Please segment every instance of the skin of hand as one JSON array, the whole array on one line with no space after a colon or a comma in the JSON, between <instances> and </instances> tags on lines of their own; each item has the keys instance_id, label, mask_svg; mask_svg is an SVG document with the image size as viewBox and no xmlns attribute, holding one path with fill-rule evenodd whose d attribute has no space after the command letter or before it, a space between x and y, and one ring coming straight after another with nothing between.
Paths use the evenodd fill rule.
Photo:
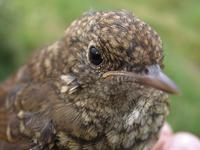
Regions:
<instances>
[{"instance_id":1,"label":"skin of hand","mask_svg":"<svg viewBox=\"0 0 200 150\"><path fill-rule=\"evenodd\" d=\"M173 133L173 132L169 124L165 123L165 124L161 130L160 135L160 137L157 143L153 149L154 150L200 150L200 139L196 136L190 133L186 132L181 132Z\"/></svg>"}]
</instances>

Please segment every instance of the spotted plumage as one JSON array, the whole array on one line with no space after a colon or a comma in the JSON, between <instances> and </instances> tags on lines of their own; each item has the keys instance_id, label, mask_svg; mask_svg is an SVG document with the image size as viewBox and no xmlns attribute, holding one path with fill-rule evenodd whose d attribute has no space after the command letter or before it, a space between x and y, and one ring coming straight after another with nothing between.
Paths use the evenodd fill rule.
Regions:
<instances>
[{"instance_id":1,"label":"spotted plumage","mask_svg":"<svg viewBox=\"0 0 200 150\"><path fill-rule=\"evenodd\" d=\"M176 93L177 89L175 85L167 76L162 73L163 63L163 53L161 40L157 33L147 24L139 19L131 13L126 11L110 11L106 12L89 12L73 22L67 29L64 35L61 39L37 52L19 71L0 86L0 146L5 150L20 149L44 150L51 149L89 150L100 149L104 150L111 149L135 149L140 150L151 147L157 139L159 131L163 124L168 113L169 106L167 93Z\"/></svg>"}]
</instances>

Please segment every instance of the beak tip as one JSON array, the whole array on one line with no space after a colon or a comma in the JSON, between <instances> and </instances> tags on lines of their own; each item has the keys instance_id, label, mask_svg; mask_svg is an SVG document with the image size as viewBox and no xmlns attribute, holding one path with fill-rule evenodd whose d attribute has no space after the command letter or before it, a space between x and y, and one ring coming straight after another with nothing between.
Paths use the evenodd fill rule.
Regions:
<instances>
[{"instance_id":1,"label":"beak tip","mask_svg":"<svg viewBox=\"0 0 200 150\"><path fill-rule=\"evenodd\" d=\"M174 82L170 80L167 80L171 82L165 82L161 81L160 86L160 90L162 90L169 94L174 95L179 95L180 94L180 90Z\"/></svg>"},{"instance_id":2,"label":"beak tip","mask_svg":"<svg viewBox=\"0 0 200 150\"><path fill-rule=\"evenodd\" d=\"M180 90L176 85L175 89L172 94L175 95L180 95L181 94Z\"/></svg>"}]
</instances>

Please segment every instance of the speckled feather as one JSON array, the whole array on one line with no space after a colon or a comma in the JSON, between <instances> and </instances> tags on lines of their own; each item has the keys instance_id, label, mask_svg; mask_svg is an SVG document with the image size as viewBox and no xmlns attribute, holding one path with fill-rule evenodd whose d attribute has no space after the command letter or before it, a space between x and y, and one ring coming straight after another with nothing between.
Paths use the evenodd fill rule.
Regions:
<instances>
[{"instance_id":1,"label":"speckled feather","mask_svg":"<svg viewBox=\"0 0 200 150\"><path fill-rule=\"evenodd\" d=\"M117 70L124 71L133 71L142 74L146 66L157 64L162 68L163 55L161 39L155 31L147 24L128 12L124 11L110 11L108 12L89 12L73 22L67 29L63 38L37 52L14 76L1 85L0 90L0 101L1 105L0 114L0 137L2 140L0 143L2 149L31 149L35 150L44 149L70 149L74 150L91 149L135 149L140 150L150 148L157 139L159 131L168 113L168 97L166 93L134 82L130 82L126 77L116 76L109 79L105 79L101 78L104 72ZM100 65L96 66L90 62L88 54L91 45L97 47L102 56L103 61Z\"/></svg>"}]
</instances>

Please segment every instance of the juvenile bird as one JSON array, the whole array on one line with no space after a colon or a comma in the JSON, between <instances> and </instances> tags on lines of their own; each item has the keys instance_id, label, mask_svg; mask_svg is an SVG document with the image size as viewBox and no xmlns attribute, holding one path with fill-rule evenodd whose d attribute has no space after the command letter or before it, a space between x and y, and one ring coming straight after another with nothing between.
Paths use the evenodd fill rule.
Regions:
<instances>
[{"instance_id":1,"label":"juvenile bird","mask_svg":"<svg viewBox=\"0 0 200 150\"><path fill-rule=\"evenodd\" d=\"M64 36L61 39L37 52L16 74L11 77L0 86L0 148L8 150L16 149L46 150L50 149L75 150L126 150L137 150L150 149L152 145L156 142L160 129L164 122L169 109L168 94L174 94L178 92L176 85L162 72L163 66L163 56L162 43L158 34L147 24L139 19L131 13L126 11L103 11L101 12L89 12L73 22L67 29Z\"/></svg>"}]
</instances>

